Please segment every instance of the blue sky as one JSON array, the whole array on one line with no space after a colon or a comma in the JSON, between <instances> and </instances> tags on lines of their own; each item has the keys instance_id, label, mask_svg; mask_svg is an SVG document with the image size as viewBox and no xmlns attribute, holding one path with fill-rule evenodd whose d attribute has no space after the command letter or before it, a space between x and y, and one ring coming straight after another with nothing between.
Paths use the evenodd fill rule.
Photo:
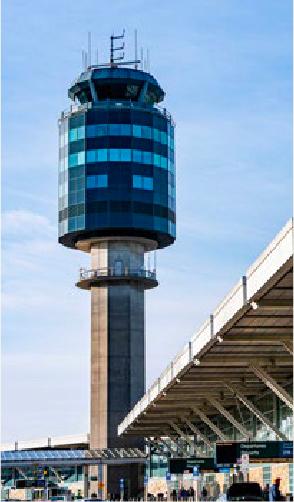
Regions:
<instances>
[{"instance_id":1,"label":"blue sky","mask_svg":"<svg viewBox=\"0 0 294 502\"><path fill-rule=\"evenodd\" d=\"M3 394L2 441L84 432L89 430L89 398L90 296L74 287L79 267L88 265L88 256L65 248L57 244L57 122L60 111L68 107L67 88L81 69L81 50L86 49L87 31L92 31L93 46L99 48L100 62L108 57L109 34L126 29L127 54L132 58L133 30L138 29L139 44L150 50L152 72L166 91L166 106L176 120L177 172L177 240L175 245L157 253L157 264L160 287L146 294L147 384L151 383L278 231L291 215L292 137L292 0L184 0L180 2L127 0L73 2L66 0L11 0L3 3L2 20L3 36L2 101L3 133L3 265L2 376Z\"/></svg>"}]
</instances>

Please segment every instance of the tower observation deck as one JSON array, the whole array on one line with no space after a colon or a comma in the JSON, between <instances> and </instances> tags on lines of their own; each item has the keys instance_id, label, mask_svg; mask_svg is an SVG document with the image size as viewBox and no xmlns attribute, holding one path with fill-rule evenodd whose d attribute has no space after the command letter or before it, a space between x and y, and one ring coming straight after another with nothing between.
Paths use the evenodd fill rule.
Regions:
<instances>
[{"instance_id":1,"label":"tower observation deck","mask_svg":"<svg viewBox=\"0 0 294 502\"><path fill-rule=\"evenodd\" d=\"M152 252L172 244L176 237L175 204L175 175L174 124L168 112L157 105L164 99L164 92L151 73L133 68L122 67L112 61L109 66L88 66L69 88L68 94L73 103L69 111L62 112L59 122L59 242L65 246L89 253L92 258L89 270L81 269L77 286L91 291L91 413L90 448L140 446L140 440L119 438L117 432L118 425L145 392L145 290L157 286L156 270L145 264L147 256ZM107 493L119 492L119 478L129 479L128 496L135 494L138 475L132 466L126 466L124 472L122 467L109 467L107 473Z\"/></svg>"}]
</instances>

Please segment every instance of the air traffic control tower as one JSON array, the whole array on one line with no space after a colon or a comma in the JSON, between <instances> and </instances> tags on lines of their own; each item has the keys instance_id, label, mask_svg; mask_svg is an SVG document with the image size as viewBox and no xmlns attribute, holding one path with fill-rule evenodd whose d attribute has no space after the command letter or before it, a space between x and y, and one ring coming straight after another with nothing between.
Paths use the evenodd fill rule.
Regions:
<instances>
[{"instance_id":1,"label":"air traffic control tower","mask_svg":"<svg viewBox=\"0 0 294 502\"><path fill-rule=\"evenodd\" d=\"M111 50L110 63L103 65L86 65L85 69L70 87L68 93L73 103L69 112L63 112L59 121L60 142L59 159L59 242L65 246L89 253L92 262L88 270L81 269L77 286L91 292L91 409L90 448L141 446L140 440L131 440L118 437L117 426L145 392L145 290L157 287L156 268L148 266L148 257L154 251L170 245L175 241L175 180L174 123L167 111L157 106L164 98L164 92L155 78L148 72L138 69L139 61L127 63L115 59L115 37L111 37ZM109 466L107 476L107 492L118 492L119 478L129 476Z\"/></svg>"}]
</instances>

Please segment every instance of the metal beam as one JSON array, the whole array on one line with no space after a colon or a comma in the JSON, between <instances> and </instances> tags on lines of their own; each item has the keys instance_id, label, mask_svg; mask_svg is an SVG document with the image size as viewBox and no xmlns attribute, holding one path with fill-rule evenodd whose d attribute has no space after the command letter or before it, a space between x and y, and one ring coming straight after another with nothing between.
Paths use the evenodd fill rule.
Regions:
<instances>
[{"instance_id":1,"label":"metal beam","mask_svg":"<svg viewBox=\"0 0 294 502\"><path fill-rule=\"evenodd\" d=\"M231 413L226 409L225 409L222 405L218 400L210 396L206 398L231 424L246 438L252 438L253 434L237 421Z\"/></svg>"},{"instance_id":2,"label":"metal beam","mask_svg":"<svg viewBox=\"0 0 294 502\"><path fill-rule=\"evenodd\" d=\"M169 422L170 425L180 436L181 437L191 446L194 447L194 443L190 438L186 436L180 428L173 422Z\"/></svg>"},{"instance_id":3,"label":"metal beam","mask_svg":"<svg viewBox=\"0 0 294 502\"><path fill-rule=\"evenodd\" d=\"M280 431L254 404L244 396L244 394L236 387L233 384L225 382L225 386L243 403L243 405L247 407L251 413L253 413L258 419L261 422L273 432L274 432L279 439L284 440L288 440L287 436Z\"/></svg>"},{"instance_id":4,"label":"metal beam","mask_svg":"<svg viewBox=\"0 0 294 502\"><path fill-rule=\"evenodd\" d=\"M212 444L206 436L193 424L189 421L190 420L185 419L185 422L189 427L194 434L200 437L205 444L209 447L212 447Z\"/></svg>"},{"instance_id":5,"label":"metal beam","mask_svg":"<svg viewBox=\"0 0 294 502\"><path fill-rule=\"evenodd\" d=\"M281 343L282 345L285 349L287 351L293 356L293 342L290 340L283 340Z\"/></svg>"},{"instance_id":6,"label":"metal beam","mask_svg":"<svg viewBox=\"0 0 294 502\"><path fill-rule=\"evenodd\" d=\"M251 329L264 330L264 331L269 330L286 329L291 330L291 326L289 325L270 325L260 326L254 325L250 324L252 325L238 325L234 326L230 329L235 330Z\"/></svg>"},{"instance_id":7,"label":"metal beam","mask_svg":"<svg viewBox=\"0 0 294 502\"><path fill-rule=\"evenodd\" d=\"M265 385L273 391L288 407L292 409L293 405L293 399L290 395L281 385L277 383L275 379L261 367L256 365L249 365L250 369L255 373L255 375L263 381Z\"/></svg>"},{"instance_id":8,"label":"metal beam","mask_svg":"<svg viewBox=\"0 0 294 502\"><path fill-rule=\"evenodd\" d=\"M220 439L224 441L229 439L205 414L198 408L194 406L193 405L192 411L196 413L201 419L201 420L209 426L215 433Z\"/></svg>"},{"instance_id":9,"label":"metal beam","mask_svg":"<svg viewBox=\"0 0 294 502\"><path fill-rule=\"evenodd\" d=\"M293 306L293 300L291 299L262 299L256 302L254 308L269 309L278 308L276 309L292 308Z\"/></svg>"}]
</instances>

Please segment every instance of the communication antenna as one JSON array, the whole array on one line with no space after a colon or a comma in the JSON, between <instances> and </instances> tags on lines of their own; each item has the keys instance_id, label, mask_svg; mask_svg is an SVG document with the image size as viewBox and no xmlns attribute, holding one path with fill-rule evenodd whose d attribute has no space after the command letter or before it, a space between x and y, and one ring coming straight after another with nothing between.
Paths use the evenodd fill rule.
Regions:
<instances>
[{"instance_id":1,"label":"communication antenna","mask_svg":"<svg viewBox=\"0 0 294 502\"><path fill-rule=\"evenodd\" d=\"M110 58L110 65L113 66L114 66L116 61L119 61L124 59L124 52L118 56L116 58L115 55L115 51L123 51L125 46L124 41L121 46L117 47L114 46L114 41L116 40L123 39L125 34L125 30L124 29L122 35L111 35Z\"/></svg>"},{"instance_id":2,"label":"communication antenna","mask_svg":"<svg viewBox=\"0 0 294 502\"><path fill-rule=\"evenodd\" d=\"M91 32L88 32L88 66L91 66Z\"/></svg>"},{"instance_id":3,"label":"communication antenna","mask_svg":"<svg viewBox=\"0 0 294 502\"><path fill-rule=\"evenodd\" d=\"M150 56L149 49L147 49L147 72L151 73L150 72Z\"/></svg>"},{"instance_id":4,"label":"communication antenna","mask_svg":"<svg viewBox=\"0 0 294 502\"><path fill-rule=\"evenodd\" d=\"M135 61L138 61L136 60L138 59L137 52L137 29L135 29L134 35L135 51ZM135 65L135 69L139 68L138 67L138 63L136 62Z\"/></svg>"},{"instance_id":5,"label":"communication antenna","mask_svg":"<svg viewBox=\"0 0 294 502\"><path fill-rule=\"evenodd\" d=\"M120 46L115 46L115 41L124 38L125 34L125 30L124 29L122 35L111 35L110 40L110 61L106 63L100 64L99 63L98 55L99 57L98 48L95 52L95 57L92 58L97 60L95 66L97 68L114 67L131 65L135 65L136 70L141 62L142 66L142 61L137 58L137 29L135 36L135 47L136 59L132 61L122 61L125 56L124 52L125 45L124 40ZM91 64L91 34L92 33L88 32L88 51L82 51L82 62L85 67L85 71ZM115 55L116 51L124 51L118 54L117 56Z\"/></svg>"},{"instance_id":6,"label":"communication antenna","mask_svg":"<svg viewBox=\"0 0 294 502\"><path fill-rule=\"evenodd\" d=\"M141 70L143 70L143 62L144 56L143 49L141 46Z\"/></svg>"}]
</instances>

